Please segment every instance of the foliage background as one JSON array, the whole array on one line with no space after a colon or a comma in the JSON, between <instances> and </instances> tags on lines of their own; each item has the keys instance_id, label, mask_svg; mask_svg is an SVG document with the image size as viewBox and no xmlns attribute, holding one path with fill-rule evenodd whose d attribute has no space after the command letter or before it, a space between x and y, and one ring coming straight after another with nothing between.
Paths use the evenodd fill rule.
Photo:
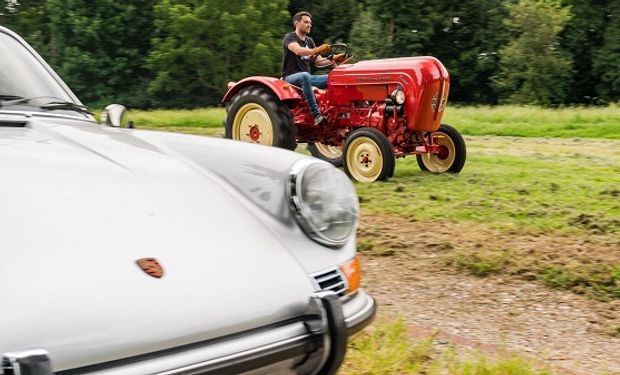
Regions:
<instances>
[{"instance_id":1,"label":"foliage background","mask_svg":"<svg viewBox=\"0 0 620 375\"><path fill-rule=\"evenodd\" d=\"M291 29L291 15L305 9L313 14L313 38L318 42L348 42L358 60L415 55L434 55L444 62L452 76L451 102L467 104L489 104L506 103L554 106L570 104L607 104L620 99L620 2L612 0L415 0L406 2L398 0L227 0L129 0L122 2L107 0L0 0L0 24L18 32L46 58L86 104L97 106L117 101L138 108L171 107L202 107L218 103L226 89L226 83L251 75L280 76L282 34Z\"/></svg>"}]
</instances>

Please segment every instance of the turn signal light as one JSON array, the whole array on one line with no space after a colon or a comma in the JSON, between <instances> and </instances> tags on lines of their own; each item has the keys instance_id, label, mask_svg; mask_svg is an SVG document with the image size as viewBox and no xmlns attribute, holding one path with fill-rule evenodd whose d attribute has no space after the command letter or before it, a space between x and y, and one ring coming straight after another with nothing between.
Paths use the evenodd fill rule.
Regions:
<instances>
[{"instance_id":1,"label":"turn signal light","mask_svg":"<svg viewBox=\"0 0 620 375\"><path fill-rule=\"evenodd\" d=\"M345 276L347 280L348 288L347 294L352 294L356 292L360 285L361 277L361 265L358 259L354 258L348 262L343 264L339 267L341 271Z\"/></svg>"}]
</instances>

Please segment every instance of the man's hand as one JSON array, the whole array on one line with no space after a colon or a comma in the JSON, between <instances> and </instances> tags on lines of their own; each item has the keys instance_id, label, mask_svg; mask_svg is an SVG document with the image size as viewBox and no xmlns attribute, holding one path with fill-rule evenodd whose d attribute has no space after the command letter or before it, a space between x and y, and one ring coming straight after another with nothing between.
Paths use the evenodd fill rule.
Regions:
<instances>
[{"instance_id":1,"label":"man's hand","mask_svg":"<svg viewBox=\"0 0 620 375\"><path fill-rule=\"evenodd\" d=\"M326 53L330 51L330 46L327 44L322 44L321 46L317 47L316 47L312 50L312 54L315 55L320 55Z\"/></svg>"},{"instance_id":2,"label":"man's hand","mask_svg":"<svg viewBox=\"0 0 620 375\"><path fill-rule=\"evenodd\" d=\"M342 54L338 54L333 56L333 59L334 63L338 65L343 63L347 58L347 57L343 52Z\"/></svg>"}]
</instances>

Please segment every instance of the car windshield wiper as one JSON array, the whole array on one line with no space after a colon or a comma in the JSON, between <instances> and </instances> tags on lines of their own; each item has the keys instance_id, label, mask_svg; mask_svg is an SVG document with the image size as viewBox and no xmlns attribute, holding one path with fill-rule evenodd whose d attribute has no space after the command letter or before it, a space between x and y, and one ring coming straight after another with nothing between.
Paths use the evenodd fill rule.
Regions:
<instances>
[{"instance_id":1,"label":"car windshield wiper","mask_svg":"<svg viewBox=\"0 0 620 375\"><path fill-rule=\"evenodd\" d=\"M41 109L48 110L72 110L93 115L86 106L81 105L64 100L64 99L52 96L22 97L11 95L0 95L0 108L16 105L27 105L34 106ZM52 100L42 105L33 105L32 102L41 99L50 99ZM9 98L13 100L5 100Z\"/></svg>"},{"instance_id":2,"label":"car windshield wiper","mask_svg":"<svg viewBox=\"0 0 620 375\"><path fill-rule=\"evenodd\" d=\"M0 94L0 107L2 107L2 101L8 100L10 101L14 100L23 99L23 97L15 95L4 94Z\"/></svg>"},{"instance_id":3,"label":"car windshield wiper","mask_svg":"<svg viewBox=\"0 0 620 375\"><path fill-rule=\"evenodd\" d=\"M47 110L72 110L88 114L93 115L93 113L89 111L86 106L77 104L72 102L64 101L54 101L48 103L44 105L39 106L39 108Z\"/></svg>"}]
</instances>

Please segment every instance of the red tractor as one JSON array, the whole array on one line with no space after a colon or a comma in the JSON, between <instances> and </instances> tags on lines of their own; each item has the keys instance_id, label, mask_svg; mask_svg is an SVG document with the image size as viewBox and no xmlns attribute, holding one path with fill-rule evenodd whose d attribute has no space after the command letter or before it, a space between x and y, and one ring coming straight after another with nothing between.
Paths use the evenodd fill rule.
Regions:
<instances>
[{"instance_id":1,"label":"red tractor","mask_svg":"<svg viewBox=\"0 0 620 375\"><path fill-rule=\"evenodd\" d=\"M278 78L259 76L246 78L236 83L231 82L223 99L227 109L225 128L227 138L280 147L292 150L300 143L307 143L312 155L339 166L344 164L344 170L353 179L364 182L388 179L394 174L395 158L415 154L419 167L423 170L438 173L448 172L457 173L463 168L466 157L466 146L460 133L454 128L441 122L446 107L450 84L449 74L441 62L435 58L426 56L364 61L336 66L328 74L327 90L314 90L320 110L328 119L327 123L315 126L313 117L299 87L293 86ZM331 45L332 52L346 45Z\"/></svg>"}]
</instances>

